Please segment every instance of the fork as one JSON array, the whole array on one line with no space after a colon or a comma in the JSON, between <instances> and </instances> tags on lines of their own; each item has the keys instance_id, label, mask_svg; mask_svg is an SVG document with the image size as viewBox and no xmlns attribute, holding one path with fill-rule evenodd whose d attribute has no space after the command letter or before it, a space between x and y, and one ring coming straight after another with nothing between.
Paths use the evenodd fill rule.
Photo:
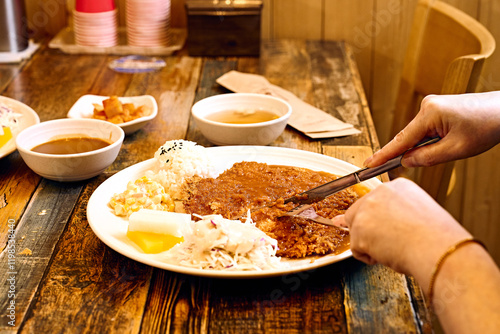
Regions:
<instances>
[{"instance_id":1,"label":"fork","mask_svg":"<svg viewBox=\"0 0 500 334\"><path fill-rule=\"evenodd\" d=\"M404 155L408 152L416 148L435 143L440 140L439 136L434 138L426 139L419 143L402 154L394 158L379 166L371 168L363 168L345 176L319 186L295 196L290 197L283 202L286 204L292 202L301 204L283 214L283 216L297 217L304 218L311 221L325 225L334 226L341 229L348 230L347 228L337 226L330 219L317 215L312 204L320 201L336 193L353 185L380 175L391 170L402 166L401 162Z\"/></svg>"}]
</instances>

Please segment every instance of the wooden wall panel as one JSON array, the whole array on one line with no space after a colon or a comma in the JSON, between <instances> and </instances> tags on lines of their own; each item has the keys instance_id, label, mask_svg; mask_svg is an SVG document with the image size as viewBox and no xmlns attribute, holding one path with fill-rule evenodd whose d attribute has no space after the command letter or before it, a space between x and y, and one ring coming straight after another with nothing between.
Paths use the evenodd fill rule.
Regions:
<instances>
[{"instance_id":1,"label":"wooden wall panel","mask_svg":"<svg viewBox=\"0 0 500 334\"><path fill-rule=\"evenodd\" d=\"M26 15L31 36L35 38L46 35L54 35L63 27L67 24L67 17L66 0L52 0L48 1L36 0L25 0L26 11Z\"/></svg>"},{"instance_id":2,"label":"wooden wall panel","mask_svg":"<svg viewBox=\"0 0 500 334\"><path fill-rule=\"evenodd\" d=\"M261 38L264 39L270 39L273 34L272 27L272 20L274 11L273 8L273 0L263 0L263 4L261 18Z\"/></svg>"},{"instance_id":3,"label":"wooden wall panel","mask_svg":"<svg viewBox=\"0 0 500 334\"><path fill-rule=\"evenodd\" d=\"M185 27L187 24L187 18L185 10L184 0L171 0L171 23L172 27Z\"/></svg>"},{"instance_id":4,"label":"wooden wall panel","mask_svg":"<svg viewBox=\"0 0 500 334\"><path fill-rule=\"evenodd\" d=\"M416 0L406 1L402 2L397 0L378 0L375 12L374 23L374 42L372 68L372 81L369 88L370 94L370 105L375 125L379 134L379 139L382 145L390 141L389 134L391 127L393 115L395 111L393 107L395 102L398 84L402 69L402 61L404 57L407 42L410 31Z\"/></svg>"},{"instance_id":5,"label":"wooden wall panel","mask_svg":"<svg viewBox=\"0 0 500 334\"><path fill-rule=\"evenodd\" d=\"M273 0L273 11L272 26L273 34L272 38L299 38L322 39L322 34L324 23L323 0Z\"/></svg>"},{"instance_id":6,"label":"wooden wall panel","mask_svg":"<svg viewBox=\"0 0 500 334\"><path fill-rule=\"evenodd\" d=\"M480 79L481 90L484 91L500 90L500 12L500 1L494 0L481 0L478 17L479 21L483 23L488 30L495 36L497 43L497 49L485 64L485 69Z\"/></svg>"},{"instance_id":7,"label":"wooden wall panel","mask_svg":"<svg viewBox=\"0 0 500 334\"><path fill-rule=\"evenodd\" d=\"M374 0L334 0L325 1L324 13L325 19L324 40L346 40L350 42L358 66L367 95L370 93L369 87L372 80L372 52L374 40L372 19L374 16ZM371 97L367 96L368 100Z\"/></svg>"},{"instance_id":8,"label":"wooden wall panel","mask_svg":"<svg viewBox=\"0 0 500 334\"><path fill-rule=\"evenodd\" d=\"M466 228L476 237L483 241L498 264L500 265L500 185L498 174L498 162L500 162L500 145L497 145L495 148L477 157L467 160L466 169L464 175L465 184L464 182L463 201L463 214L460 220Z\"/></svg>"}]
</instances>

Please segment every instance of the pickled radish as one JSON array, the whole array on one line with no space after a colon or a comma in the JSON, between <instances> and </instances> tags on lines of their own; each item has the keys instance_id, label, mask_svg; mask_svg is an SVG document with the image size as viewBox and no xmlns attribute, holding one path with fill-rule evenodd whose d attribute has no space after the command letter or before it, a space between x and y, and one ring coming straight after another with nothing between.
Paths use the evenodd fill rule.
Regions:
<instances>
[{"instance_id":1,"label":"pickled radish","mask_svg":"<svg viewBox=\"0 0 500 334\"><path fill-rule=\"evenodd\" d=\"M146 232L132 231L128 231L126 236L130 239L142 249L145 253L152 254L160 253L168 250L177 244L184 241L184 237L176 237L171 235Z\"/></svg>"},{"instance_id":2,"label":"pickled radish","mask_svg":"<svg viewBox=\"0 0 500 334\"><path fill-rule=\"evenodd\" d=\"M127 236L146 253L151 254L160 253L168 250L177 244L184 241L181 231L182 226L190 223L191 219L191 215L164 211L142 209L130 215Z\"/></svg>"}]
</instances>

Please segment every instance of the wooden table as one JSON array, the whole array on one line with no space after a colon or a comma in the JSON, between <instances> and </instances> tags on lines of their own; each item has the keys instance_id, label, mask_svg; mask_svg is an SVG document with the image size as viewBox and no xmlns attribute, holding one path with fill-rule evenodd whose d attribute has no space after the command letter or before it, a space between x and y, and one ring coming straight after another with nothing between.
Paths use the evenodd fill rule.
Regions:
<instances>
[{"instance_id":1,"label":"wooden table","mask_svg":"<svg viewBox=\"0 0 500 334\"><path fill-rule=\"evenodd\" d=\"M145 94L154 95L159 105L159 115L143 129L126 137L118 158L102 175L84 182L60 183L41 178L30 170L16 152L0 160L0 240L2 252L0 259L0 332L5 333L128 333L165 332L258 333L363 332L426 333L431 331L430 319L420 290L413 280L381 266L367 266L351 258L319 269L273 278L233 280L194 277L158 269L136 262L108 248L90 229L86 216L86 205L91 194L104 180L122 169L152 157L157 148L167 140L185 138L206 146L212 146L197 130L190 117L191 105L202 98L227 91L215 83L215 79L229 70L263 74L273 83L291 91L301 98L362 130L360 135L322 140L311 140L289 127L272 145L311 151L333 156L358 165L379 145L353 56L347 44L335 42L277 40L263 42L260 57L220 58L189 57L185 50L165 58L167 66L158 72L135 74L116 73L106 66L117 56L97 55L68 55L43 46L30 60L18 65L0 65L0 94L19 100L37 111L42 121L65 117L72 104L83 94L131 96ZM9 228L15 229L15 262L9 267L7 242Z\"/></svg>"}]
</instances>

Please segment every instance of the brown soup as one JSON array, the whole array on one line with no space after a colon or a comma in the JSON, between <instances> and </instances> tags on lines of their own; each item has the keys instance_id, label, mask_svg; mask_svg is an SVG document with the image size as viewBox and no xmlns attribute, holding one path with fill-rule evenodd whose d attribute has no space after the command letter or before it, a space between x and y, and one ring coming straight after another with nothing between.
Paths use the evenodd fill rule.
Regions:
<instances>
[{"instance_id":1,"label":"brown soup","mask_svg":"<svg viewBox=\"0 0 500 334\"><path fill-rule=\"evenodd\" d=\"M243 109L241 110L225 110L214 113L206 116L206 119L217 122L233 124L244 124L259 123L268 121L273 120L279 118L279 116L271 111L251 109Z\"/></svg>"},{"instance_id":2,"label":"brown soup","mask_svg":"<svg viewBox=\"0 0 500 334\"><path fill-rule=\"evenodd\" d=\"M111 143L105 140L99 138L87 137L68 137L66 138L61 138L49 141L45 143L36 146L31 150L38 153L55 154L70 154L83 153L92 151L100 149L110 145Z\"/></svg>"}]
</instances>

